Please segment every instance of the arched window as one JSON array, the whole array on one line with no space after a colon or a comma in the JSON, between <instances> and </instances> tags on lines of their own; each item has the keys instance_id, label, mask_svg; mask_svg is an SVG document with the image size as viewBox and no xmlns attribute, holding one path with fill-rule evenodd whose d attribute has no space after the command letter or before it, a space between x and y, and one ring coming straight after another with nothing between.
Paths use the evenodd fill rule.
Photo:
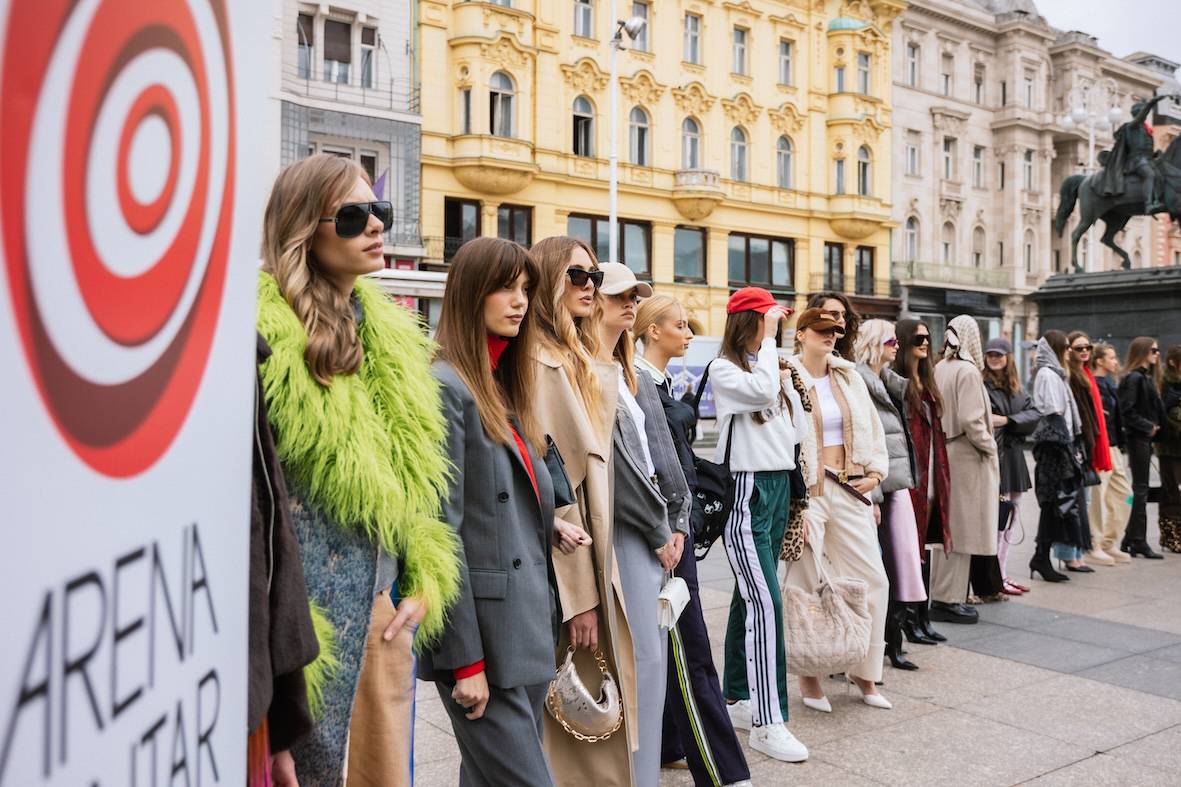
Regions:
<instances>
[{"instance_id":1,"label":"arched window","mask_svg":"<svg viewBox=\"0 0 1181 787\"><path fill-rule=\"evenodd\" d=\"M747 157L748 149L748 135L741 127L736 126L732 129L730 137L731 159L731 179L739 181L746 181L748 177Z\"/></svg>"},{"instance_id":2,"label":"arched window","mask_svg":"<svg viewBox=\"0 0 1181 787\"><path fill-rule=\"evenodd\" d=\"M514 103L515 87L511 76L501 71L493 73L490 82L490 133L497 136L508 137L513 136L514 128Z\"/></svg>"},{"instance_id":3,"label":"arched window","mask_svg":"<svg viewBox=\"0 0 1181 787\"><path fill-rule=\"evenodd\" d=\"M793 146L791 140L786 136L782 136L777 139L776 154L777 185L781 188L789 189L793 187L793 173L792 166Z\"/></svg>"},{"instance_id":4,"label":"arched window","mask_svg":"<svg viewBox=\"0 0 1181 787\"><path fill-rule=\"evenodd\" d=\"M871 191L871 186L870 167L871 163L870 152L866 146L861 146L858 151L857 176L858 194L862 196L869 196Z\"/></svg>"},{"instance_id":5,"label":"arched window","mask_svg":"<svg viewBox=\"0 0 1181 787\"><path fill-rule=\"evenodd\" d=\"M955 225L951 222L947 222L943 224L941 236L941 245L940 262L946 265L951 265L955 264Z\"/></svg>"},{"instance_id":6,"label":"arched window","mask_svg":"<svg viewBox=\"0 0 1181 787\"><path fill-rule=\"evenodd\" d=\"M573 103L573 138L572 149L574 154L578 156L590 157L594 155L594 109L589 99L584 96L578 96Z\"/></svg>"},{"instance_id":7,"label":"arched window","mask_svg":"<svg viewBox=\"0 0 1181 787\"><path fill-rule=\"evenodd\" d=\"M973 230L972 243L972 263L975 268L983 268L983 257L986 246L986 238L984 229L978 226Z\"/></svg>"},{"instance_id":8,"label":"arched window","mask_svg":"<svg viewBox=\"0 0 1181 787\"><path fill-rule=\"evenodd\" d=\"M631 111L629 115L629 139L630 161L637 166L650 166L649 145L649 116L643 108L636 106Z\"/></svg>"},{"instance_id":9,"label":"arched window","mask_svg":"<svg viewBox=\"0 0 1181 787\"><path fill-rule=\"evenodd\" d=\"M700 126L694 118L686 117L682 124L682 169L700 169L701 155L701 144L702 138Z\"/></svg>"},{"instance_id":10,"label":"arched window","mask_svg":"<svg viewBox=\"0 0 1181 787\"><path fill-rule=\"evenodd\" d=\"M1035 237L1032 230L1028 229L1024 232L1023 243L1023 259L1025 271L1029 273L1033 272L1034 265Z\"/></svg>"},{"instance_id":11,"label":"arched window","mask_svg":"<svg viewBox=\"0 0 1181 787\"><path fill-rule=\"evenodd\" d=\"M905 249L904 247L905 259L912 262L918 258L919 240L919 221L913 216L908 218L905 224L904 237Z\"/></svg>"}]
</instances>

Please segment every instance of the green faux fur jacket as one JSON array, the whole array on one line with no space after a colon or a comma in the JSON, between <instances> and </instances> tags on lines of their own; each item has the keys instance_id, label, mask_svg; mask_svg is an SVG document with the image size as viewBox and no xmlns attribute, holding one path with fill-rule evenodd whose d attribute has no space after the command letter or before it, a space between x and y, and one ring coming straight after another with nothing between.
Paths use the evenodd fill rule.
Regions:
<instances>
[{"instance_id":1,"label":"green faux fur jacket","mask_svg":"<svg viewBox=\"0 0 1181 787\"><path fill-rule=\"evenodd\" d=\"M429 646L442 631L448 607L457 596L461 581L456 534L441 518L441 496L446 493L449 467L444 448L446 425L441 412L438 388L429 368L434 346L410 312L391 303L374 283L359 279L354 290L365 316L357 330L365 353L357 374L336 376L329 387L318 383L305 365L306 332L269 273L259 272L257 327L274 352L260 370L283 471L306 496L309 503L322 509L340 526L358 530L400 561L399 589L403 597L418 596L426 602L428 612L416 635L416 647Z\"/></svg>"}]
</instances>

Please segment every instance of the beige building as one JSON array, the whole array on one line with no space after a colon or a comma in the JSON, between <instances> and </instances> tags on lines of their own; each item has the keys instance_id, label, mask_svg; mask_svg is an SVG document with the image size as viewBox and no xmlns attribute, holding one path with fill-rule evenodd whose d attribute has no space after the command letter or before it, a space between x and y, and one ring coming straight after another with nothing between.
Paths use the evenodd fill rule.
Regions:
<instances>
[{"instance_id":1,"label":"beige building","mask_svg":"<svg viewBox=\"0 0 1181 787\"><path fill-rule=\"evenodd\" d=\"M619 55L620 90L618 108L620 259L659 290L683 299L700 333L721 335L728 293L749 283L766 287L796 307L812 292L827 288L846 291L869 313L894 316L898 302L890 297L891 157L891 29L903 0L618 0L619 17L644 16L648 28ZM422 60L422 213L428 265L442 270L458 246L476 235L499 235L527 244L556 233L582 236L607 258L610 40L617 30L607 0L500 0L493 2L419 1L418 39Z\"/></svg>"},{"instance_id":2,"label":"beige building","mask_svg":"<svg viewBox=\"0 0 1181 787\"><path fill-rule=\"evenodd\" d=\"M893 243L894 269L905 311L928 319L938 335L949 318L965 312L978 318L985 337L1003 335L1020 341L1037 335L1036 306L1026 299L1047 277L1070 266L1067 242L1052 235L1052 224L1061 180L1086 166L1087 133L1064 129L1060 119L1080 102L1099 114L1119 105L1126 114L1134 98L1154 93L1161 77L1145 67L1114 58L1085 34L1059 32L1040 16L1032 0L912 0L895 25L893 47L895 180L892 190L896 229ZM1132 223L1121 243L1148 251L1149 221L1143 218ZM1099 134L1096 151L1110 145L1111 129ZM1114 255L1105 249L1100 265L1111 266Z\"/></svg>"}]
</instances>

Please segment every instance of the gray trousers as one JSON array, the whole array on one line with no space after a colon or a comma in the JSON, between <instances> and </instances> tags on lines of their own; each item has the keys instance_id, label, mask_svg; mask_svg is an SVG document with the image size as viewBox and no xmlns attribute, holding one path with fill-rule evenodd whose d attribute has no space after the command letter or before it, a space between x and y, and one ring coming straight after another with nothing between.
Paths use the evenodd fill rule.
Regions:
<instances>
[{"instance_id":1,"label":"gray trousers","mask_svg":"<svg viewBox=\"0 0 1181 787\"><path fill-rule=\"evenodd\" d=\"M549 683L505 689L490 685L490 698L483 716L478 720L466 719L466 710L450 696L455 684L439 681L435 684L451 721L462 758L459 785L467 787L553 787L553 777L542 746L542 733L545 696Z\"/></svg>"}]
</instances>

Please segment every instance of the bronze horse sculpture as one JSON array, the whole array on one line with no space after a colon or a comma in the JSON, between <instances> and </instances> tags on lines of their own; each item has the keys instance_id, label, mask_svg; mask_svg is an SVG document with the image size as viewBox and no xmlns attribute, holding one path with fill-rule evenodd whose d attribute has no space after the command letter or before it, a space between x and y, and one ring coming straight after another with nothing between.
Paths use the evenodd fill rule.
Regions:
<instances>
[{"instance_id":1,"label":"bronze horse sculpture","mask_svg":"<svg viewBox=\"0 0 1181 787\"><path fill-rule=\"evenodd\" d=\"M1131 269L1131 258L1115 241L1116 234L1122 231L1133 216L1147 215L1145 208L1145 197L1140 183L1135 180L1130 181L1130 186L1123 195L1101 196L1101 181L1104 174L1102 170L1090 175L1077 174L1064 179L1060 191L1060 202L1055 219L1055 231L1060 238L1077 202L1080 208L1080 222L1071 234L1071 262L1076 273L1082 271L1077 259L1078 242L1095 221L1101 219L1106 226L1100 241L1121 256L1123 269ZM1181 136L1178 136L1154 162L1157 172L1158 189L1163 196L1164 206L1171 220L1181 222Z\"/></svg>"}]
</instances>

